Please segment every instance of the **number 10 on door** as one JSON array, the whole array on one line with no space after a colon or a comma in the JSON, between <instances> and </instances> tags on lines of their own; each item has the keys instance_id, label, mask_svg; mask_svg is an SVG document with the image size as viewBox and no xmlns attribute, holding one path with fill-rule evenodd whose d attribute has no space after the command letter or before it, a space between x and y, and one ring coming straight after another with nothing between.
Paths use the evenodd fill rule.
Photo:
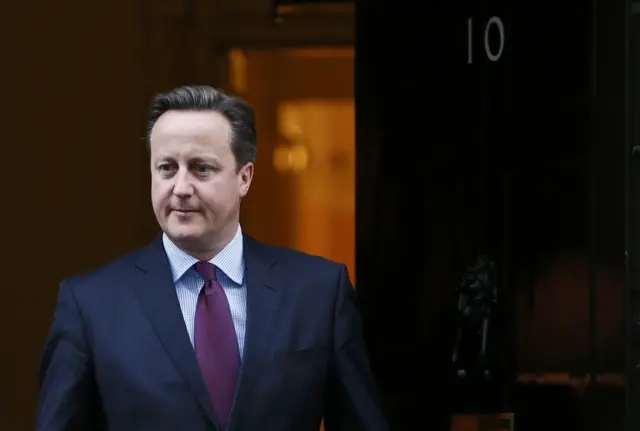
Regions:
<instances>
[{"instance_id":1,"label":"number 10 on door","mask_svg":"<svg viewBox=\"0 0 640 431\"><path fill-rule=\"evenodd\" d=\"M503 52L505 40L505 36L504 25L501 19L497 16L493 16L485 23L483 31L483 42L484 52L488 60L495 62L499 60ZM474 58L474 45L473 18L469 17L467 20L467 64L473 64ZM489 42L490 36L493 31L498 31L498 46L493 48Z\"/></svg>"}]
</instances>

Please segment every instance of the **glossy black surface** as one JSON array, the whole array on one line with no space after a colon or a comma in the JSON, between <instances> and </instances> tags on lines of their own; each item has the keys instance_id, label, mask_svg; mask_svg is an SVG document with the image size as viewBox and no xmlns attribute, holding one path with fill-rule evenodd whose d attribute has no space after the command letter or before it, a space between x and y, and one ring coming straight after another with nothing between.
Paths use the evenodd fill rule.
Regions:
<instances>
[{"instance_id":1,"label":"glossy black surface","mask_svg":"<svg viewBox=\"0 0 640 431\"><path fill-rule=\"evenodd\" d=\"M466 411L515 411L521 422L515 429L620 429L624 405L622 388L595 388L583 396L567 385L537 387L515 383L522 373L624 374L624 286L625 23L623 1L596 4L586 1L552 2L373 0L357 2L356 75L357 142L357 279L372 359L394 429L448 429L450 413ZM500 296L490 331L490 342L499 349L492 367L496 378L489 385L461 384L450 361L457 327L455 292L465 268L472 264L480 252L487 252L498 261ZM469 53L469 18L472 26L472 57ZM545 280L555 273L552 286L547 290ZM490 22L487 33L488 55L485 51L485 26ZM608 417L600 428L595 417Z\"/></svg>"}]
</instances>

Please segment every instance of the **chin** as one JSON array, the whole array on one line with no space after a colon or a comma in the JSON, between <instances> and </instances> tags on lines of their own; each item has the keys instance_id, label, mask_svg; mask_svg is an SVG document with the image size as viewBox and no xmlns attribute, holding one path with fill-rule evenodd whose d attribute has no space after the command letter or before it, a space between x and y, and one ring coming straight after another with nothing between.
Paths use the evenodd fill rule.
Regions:
<instances>
[{"instance_id":1,"label":"chin","mask_svg":"<svg viewBox=\"0 0 640 431\"><path fill-rule=\"evenodd\" d=\"M203 229L199 226L195 225L175 225L170 223L166 228L165 232L172 240L179 241L193 241L197 240L202 237L204 233Z\"/></svg>"}]
</instances>

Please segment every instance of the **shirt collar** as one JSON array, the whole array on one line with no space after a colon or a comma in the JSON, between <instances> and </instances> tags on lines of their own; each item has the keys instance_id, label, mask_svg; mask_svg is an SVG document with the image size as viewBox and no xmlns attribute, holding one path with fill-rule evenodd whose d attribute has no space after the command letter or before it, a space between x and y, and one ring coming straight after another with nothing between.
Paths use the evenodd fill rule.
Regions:
<instances>
[{"instance_id":1,"label":"shirt collar","mask_svg":"<svg viewBox=\"0 0 640 431\"><path fill-rule=\"evenodd\" d=\"M239 285L243 283L244 270L243 247L243 237L240 225L239 224L236 233L232 240L215 256L209 262L213 264L235 283ZM169 261L174 283L180 279L199 260L183 251L170 240L167 235L163 233L162 237L163 245Z\"/></svg>"}]
</instances>

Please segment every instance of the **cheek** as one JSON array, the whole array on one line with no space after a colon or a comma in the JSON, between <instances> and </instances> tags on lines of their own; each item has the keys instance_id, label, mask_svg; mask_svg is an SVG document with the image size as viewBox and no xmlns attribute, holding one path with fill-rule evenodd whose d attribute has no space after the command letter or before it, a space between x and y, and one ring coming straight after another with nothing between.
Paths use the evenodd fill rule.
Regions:
<instances>
[{"instance_id":1,"label":"cheek","mask_svg":"<svg viewBox=\"0 0 640 431\"><path fill-rule=\"evenodd\" d=\"M238 197L238 190L225 185L225 187L208 188L205 190L199 190L198 197L203 205L210 212L220 216L234 208Z\"/></svg>"},{"instance_id":2,"label":"cheek","mask_svg":"<svg viewBox=\"0 0 640 431\"><path fill-rule=\"evenodd\" d=\"M169 194L169 188L166 184L157 182L158 181L153 181L151 187L151 198L154 209L159 208L165 205L168 200Z\"/></svg>"}]
</instances>

